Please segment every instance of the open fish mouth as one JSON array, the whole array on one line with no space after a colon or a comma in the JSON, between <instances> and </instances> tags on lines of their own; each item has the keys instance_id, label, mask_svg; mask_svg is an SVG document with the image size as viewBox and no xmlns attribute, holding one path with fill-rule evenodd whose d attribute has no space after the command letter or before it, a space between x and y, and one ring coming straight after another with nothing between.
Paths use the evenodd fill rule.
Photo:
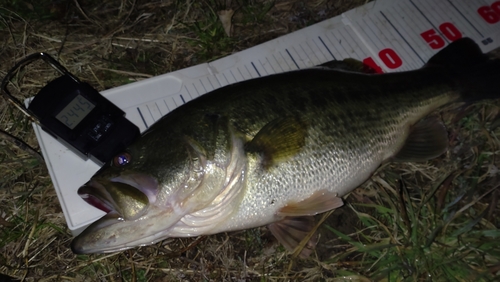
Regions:
<instances>
[{"instance_id":1,"label":"open fish mouth","mask_svg":"<svg viewBox=\"0 0 500 282\"><path fill-rule=\"evenodd\" d=\"M138 174L131 174L129 175L116 177L109 180L105 179L93 179L78 189L78 194L89 204L107 213L107 214L89 226L71 242L72 251L79 254L97 252L107 252L127 249L126 242L122 242L114 247L115 237L114 230L121 228L134 228L134 222L144 216L155 202L158 189L158 184L155 178L146 175ZM100 240L107 237L107 243L102 245L94 245ZM130 241L124 238L117 241ZM131 225L121 227L118 225Z\"/></svg>"},{"instance_id":2,"label":"open fish mouth","mask_svg":"<svg viewBox=\"0 0 500 282\"><path fill-rule=\"evenodd\" d=\"M92 180L83 186L78 189L78 195L86 202L92 206L103 211L107 213L114 211L114 202L111 197L106 191L105 187L100 183L94 180Z\"/></svg>"},{"instance_id":3,"label":"open fish mouth","mask_svg":"<svg viewBox=\"0 0 500 282\"><path fill-rule=\"evenodd\" d=\"M132 174L130 175L116 177L109 180L103 179L93 179L78 189L78 195L89 204L107 213L111 212L116 213L124 220L134 220L142 216L147 210L150 205L156 203L156 196L158 189L158 182L152 177L139 174Z\"/></svg>"}]
</instances>

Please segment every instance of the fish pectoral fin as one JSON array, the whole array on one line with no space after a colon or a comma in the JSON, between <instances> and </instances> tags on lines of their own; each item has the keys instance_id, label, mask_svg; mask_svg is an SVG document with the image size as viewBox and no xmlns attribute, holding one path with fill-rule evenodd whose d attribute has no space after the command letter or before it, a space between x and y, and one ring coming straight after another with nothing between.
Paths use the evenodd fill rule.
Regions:
<instances>
[{"instance_id":1,"label":"fish pectoral fin","mask_svg":"<svg viewBox=\"0 0 500 282\"><path fill-rule=\"evenodd\" d=\"M393 157L394 161L400 161L405 162L412 161L417 162L432 159L440 155L446 151L448 143L448 133L443 123L436 118L428 118L417 123L410 129L410 133L405 143L399 152Z\"/></svg>"},{"instance_id":2,"label":"fish pectoral fin","mask_svg":"<svg viewBox=\"0 0 500 282\"><path fill-rule=\"evenodd\" d=\"M293 252L305 238L310 236L308 241L300 252L300 257L305 258L311 254L318 241L318 237L317 234L309 234L314 231L314 217L310 216L304 216L302 217L286 217L282 220L268 225L268 228L275 237L288 251Z\"/></svg>"},{"instance_id":3,"label":"fish pectoral fin","mask_svg":"<svg viewBox=\"0 0 500 282\"><path fill-rule=\"evenodd\" d=\"M290 203L280 209L277 213L278 216L311 216L331 210L339 207L343 205L342 197L341 199L336 193L332 193L325 190L321 190L314 193L308 198L299 202L294 203Z\"/></svg>"},{"instance_id":4,"label":"fish pectoral fin","mask_svg":"<svg viewBox=\"0 0 500 282\"><path fill-rule=\"evenodd\" d=\"M263 127L250 142L245 145L246 152L253 153L257 153L261 154L263 158L262 162L264 167L267 168L278 162L282 161L294 155L300 151L305 144L306 131L306 125L297 118L295 117L284 117L282 118L278 118L270 122Z\"/></svg>"}]
</instances>

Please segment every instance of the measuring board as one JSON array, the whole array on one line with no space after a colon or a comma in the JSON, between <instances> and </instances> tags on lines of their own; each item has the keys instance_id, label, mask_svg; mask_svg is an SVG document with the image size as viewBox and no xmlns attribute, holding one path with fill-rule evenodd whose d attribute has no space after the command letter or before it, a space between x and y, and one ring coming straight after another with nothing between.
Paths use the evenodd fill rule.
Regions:
<instances>
[{"instance_id":1,"label":"measuring board","mask_svg":"<svg viewBox=\"0 0 500 282\"><path fill-rule=\"evenodd\" d=\"M163 116L177 107L208 92L223 86L248 79L294 70L307 68L333 60L352 58L362 61L380 72L391 72L411 70L423 66L428 59L451 42L463 37L469 37L476 41L484 52L488 52L500 46L500 1L486 0L377 0L338 16L221 59L101 92L104 96L126 112L126 117L134 123L143 131L151 126ZM99 165L90 160L85 161L35 125L34 129L64 213L69 228L75 236L92 222L103 216L103 212L87 204L77 194L78 188L89 180L92 175L99 169Z\"/></svg>"}]
</instances>

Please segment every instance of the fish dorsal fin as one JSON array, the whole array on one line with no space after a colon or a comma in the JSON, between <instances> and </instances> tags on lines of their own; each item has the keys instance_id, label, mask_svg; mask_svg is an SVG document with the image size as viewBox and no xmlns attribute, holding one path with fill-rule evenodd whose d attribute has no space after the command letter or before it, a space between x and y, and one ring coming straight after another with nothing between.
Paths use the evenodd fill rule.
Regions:
<instances>
[{"instance_id":1,"label":"fish dorsal fin","mask_svg":"<svg viewBox=\"0 0 500 282\"><path fill-rule=\"evenodd\" d=\"M300 202L290 203L280 209L277 213L278 216L310 216L325 212L339 207L343 205L342 197L341 199L336 193L332 193L326 190L322 190L314 193L308 198L301 201Z\"/></svg>"},{"instance_id":2,"label":"fish dorsal fin","mask_svg":"<svg viewBox=\"0 0 500 282\"><path fill-rule=\"evenodd\" d=\"M245 148L246 152L253 153L257 153L262 155L262 163L265 168L267 168L298 153L305 144L306 130L305 124L295 117L284 117L282 118L278 118L270 122L263 127L250 142L246 144Z\"/></svg>"},{"instance_id":3,"label":"fish dorsal fin","mask_svg":"<svg viewBox=\"0 0 500 282\"><path fill-rule=\"evenodd\" d=\"M304 216L302 217L286 217L282 220L268 225L268 227L271 232L276 238L288 251L293 252L295 249L301 242L314 228L315 224L314 217L310 216ZM300 257L305 258L309 256L312 252L317 243L318 239L317 234L314 234L309 240L300 253Z\"/></svg>"},{"instance_id":4,"label":"fish dorsal fin","mask_svg":"<svg viewBox=\"0 0 500 282\"><path fill-rule=\"evenodd\" d=\"M445 127L442 122L435 118L428 118L417 123L410 129L410 133L405 143L399 152L394 156L394 160L403 162L414 161L414 162L425 161L432 159L440 155L446 151L448 143L448 135Z\"/></svg>"},{"instance_id":5,"label":"fish dorsal fin","mask_svg":"<svg viewBox=\"0 0 500 282\"><path fill-rule=\"evenodd\" d=\"M317 66L319 67L323 67L331 69L343 70L348 71L369 74L374 74L378 72L373 68L362 62L358 60L350 58L346 58L345 60L339 61L333 60Z\"/></svg>"}]
</instances>

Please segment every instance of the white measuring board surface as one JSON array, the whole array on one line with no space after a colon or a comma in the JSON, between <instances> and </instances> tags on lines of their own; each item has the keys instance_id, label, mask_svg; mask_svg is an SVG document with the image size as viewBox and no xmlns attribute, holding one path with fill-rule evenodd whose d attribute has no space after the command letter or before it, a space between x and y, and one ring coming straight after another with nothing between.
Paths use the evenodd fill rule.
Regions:
<instances>
[{"instance_id":1,"label":"white measuring board surface","mask_svg":"<svg viewBox=\"0 0 500 282\"><path fill-rule=\"evenodd\" d=\"M352 58L362 61L381 72L391 72L415 69L424 65L430 57L453 41L463 37L469 37L476 41L484 52L488 52L500 46L500 0L377 0L333 18L215 61L195 66L104 91L101 93L126 112L126 117L134 123L143 131L151 126L163 116L177 107L210 91L236 82L282 72L307 68L333 60ZM35 131L69 228L75 236L92 222L103 216L103 212L87 204L77 194L78 188L89 180L94 173L99 169L99 165L90 160L83 160L34 124Z\"/></svg>"}]
</instances>

